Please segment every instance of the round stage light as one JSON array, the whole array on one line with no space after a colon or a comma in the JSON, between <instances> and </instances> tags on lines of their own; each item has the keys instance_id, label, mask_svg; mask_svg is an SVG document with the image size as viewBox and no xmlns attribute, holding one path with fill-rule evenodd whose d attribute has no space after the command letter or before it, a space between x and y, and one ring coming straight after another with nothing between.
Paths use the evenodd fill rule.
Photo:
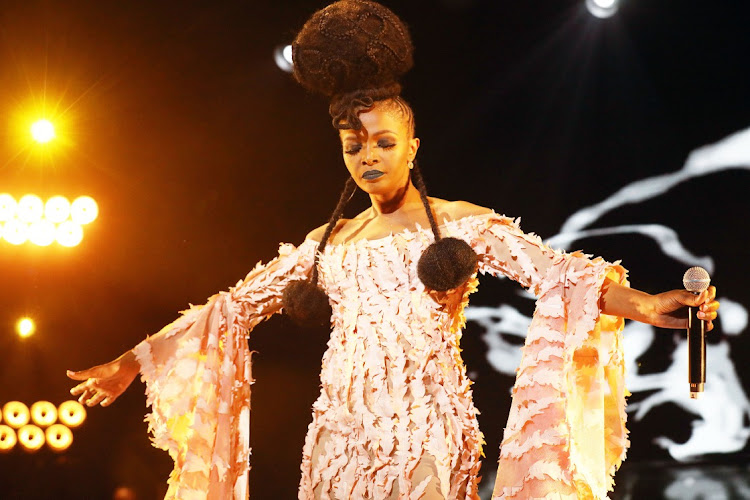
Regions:
<instances>
[{"instance_id":1,"label":"round stage light","mask_svg":"<svg viewBox=\"0 0 750 500\"><path fill-rule=\"evenodd\" d=\"M29 225L18 220L12 220L4 223L2 232L4 240L14 245L20 245L24 243L28 240L29 232Z\"/></svg>"},{"instance_id":2,"label":"round stage light","mask_svg":"<svg viewBox=\"0 0 750 500\"><path fill-rule=\"evenodd\" d=\"M8 426L4 425L0 425L0 452L5 452L10 451L14 447L17 442L17 437L14 429Z\"/></svg>"},{"instance_id":3,"label":"round stage light","mask_svg":"<svg viewBox=\"0 0 750 500\"><path fill-rule=\"evenodd\" d=\"M70 214L72 221L80 225L85 225L94 221L98 215L98 205L94 199L88 196L80 196L73 201L71 205Z\"/></svg>"},{"instance_id":4,"label":"round stage light","mask_svg":"<svg viewBox=\"0 0 750 500\"><path fill-rule=\"evenodd\" d=\"M34 140L41 144L46 144L56 137L54 126L49 120L41 119L32 124L30 130Z\"/></svg>"},{"instance_id":5,"label":"round stage light","mask_svg":"<svg viewBox=\"0 0 750 500\"><path fill-rule=\"evenodd\" d=\"M36 451L44 445L45 439L45 434L40 428L34 425L25 425L16 431L19 444L27 451Z\"/></svg>"},{"instance_id":6,"label":"round stage light","mask_svg":"<svg viewBox=\"0 0 750 500\"><path fill-rule=\"evenodd\" d=\"M58 417L60 422L65 425L72 428L80 426L86 420L86 410L79 402L71 400L63 403L58 407Z\"/></svg>"},{"instance_id":7,"label":"round stage light","mask_svg":"<svg viewBox=\"0 0 750 500\"><path fill-rule=\"evenodd\" d=\"M79 244L83 238L83 230L80 225L70 221L66 221L57 226L56 233L56 239L59 244L68 247L73 247Z\"/></svg>"},{"instance_id":8,"label":"round stage light","mask_svg":"<svg viewBox=\"0 0 750 500\"><path fill-rule=\"evenodd\" d=\"M15 217L17 209L17 203L14 197L6 193L2 193L0 196L0 222L5 222L11 220Z\"/></svg>"},{"instance_id":9,"label":"round stage light","mask_svg":"<svg viewBox=\"0 0 750 500\"><path fill-rule=\"evenodd\" d=\"M48 220L44 219L34 223L29 226L29 241L39 246L48 246L55 241L57 228L56 228L55 224Z\"/></svg>"},{"instance_id":10,"label":"round stage light","mask_svg":"<svg viewBox=\"0 0 750 500\"><path fill-rule=\"evenodd\" d=\"M277 65L281 70L289 73L293 72L292 45L282 45L276 47L274 51L274 59Z\"/></svg>"},{"instance_id":11,"label":"round stage light","mask_svg":"<svg viewBox=\"0 0 750 500\"><path fill-rule=\"evenodd\" d=\"M18 401L10 401L5 404L3 408L3 417L7 425L16 429L28 424L30 416L28 407L24 404Z\"/></svg>"},{"instance_id":12,"label":"round stage light","mask_svg":"<svg viewBox=\"0 0 750 500\"><path fill-rule=\"evenodd\" d=\"M63 451L71 445L73 441L73 435L70 429L64 425L59 424L55 424L46 429L45 433L47 445L54 451Z\"/></svg>"},{"instance_id":13,"label":"round stage light","mask_svg":"<svg viewBox=\"0 0 750 500\"><path fill-rule=\"evenodd\" d=\"M596 17L604 19L604 18L608 18L616 14L619 9L620 0L585 0L586 7L590 13Z\"/></svg>"},{"instance_id":14,"label":"round stage light","mask_svg":"<svg viewBox=\"0 0 750 500\"><path fill-rule=\"evenodd\" d=\"M45 218L54 223L60 223L66 220L70 216L71 204L68 199L62 196L53 196L46 201L44 213Z\"/></svg>"},{"instance_id":15,"label":"round stage light","mask_svg":"<svg viewBox=\"0 0 750 500\"><path fill-rule=\"evenodd\" d=\"M56 423L57 419L57 407L49 401L37 401L31 407L30 412L32 421L39 427L48 427Z\"/></svg>"},{"instance_id":16,"label":"round stage light","mask_svg":"<svg viewBox=\"0 0 750 500\"><path fill-rule=\"evenodd\" d=\"M16 326L17 334L22 338L27 338L34 334L36 328L35 324L33 320L29 318L23 318L18 321Z\"/></svg>"},{"instance_id":17,"label":"round stage light","mask_svg":"<svg viewBox=\"0 0 750 500\"><path fill-rule=\"evenodd\" d=\"M37 195L27 194L18 201L17 212L17 216L22 222L32 223L41 219L44 214L44 203Z\"/></svg>"}]
</instances>

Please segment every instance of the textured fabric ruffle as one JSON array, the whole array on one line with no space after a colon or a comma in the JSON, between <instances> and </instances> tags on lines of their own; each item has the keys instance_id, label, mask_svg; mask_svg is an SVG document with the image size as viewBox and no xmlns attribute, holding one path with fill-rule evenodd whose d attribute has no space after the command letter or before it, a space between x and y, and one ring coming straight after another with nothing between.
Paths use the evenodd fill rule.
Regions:
<instances>
[{"instance_id":1,"label":"textured fabric ruffle","mask_svg":"<svg viewBox=\"0 0 750 500\"><path fill-rule=\"evenodd\" d=\"M146 417L154 446L168 451L176 464L168 481L167 500L231 499L244 500L248 495L250 385L252 381L250 355L247 344L247 332L263 319L280 310L280 295L288 281L305 277L311 268L315 242L308 241L298 248L287 244L281 246L278 257L264 266L260 264L232 289L212 296L206 305L189 309L177 320L135 347L134 351L141 366L141 376L146 385L147 402L152 412Z\"/></svg>"},{"instance_id":2,"label":"textured fabric ruffle","mask_svg":"<svg viewBox=\"0 0 750 500\"><path fill-rule=\"evenodd\" d=\"M464 321L462 312L469 294L476 289L476 277L459 289L444 293L427 293L417 276L416 263L423 250L431 241L430 232L406 231L375 240L360 240L351 244L329 245L320 259L321 281L329 296L333 309L331 338L323 358L320 396L313 406L313 417L303 450L302 471L299 498L348 499L420 498L427 488L437 489L445 498L476 498L476 481L483 438L478 428L469 381L460 357L459 340Z\"/></svg>"},{"instance_id":3,"label":"textured fabric ruffle","mask_svg":"<svg viewBox=\"0 0 750 500\"><path fill-rule=\"evenodd\" d=\"M418 228L382 238L328 246L320 259L321 278L333 305L333 333L323 361L320 396L316 402L303 453L299 498L418 498L431 481L445 498L477 498L477 481L483 438L479 431L468 378L460 356L459 342L465 321L463 311L477 283L475 275L463 287L443 294L425 290L416 275L416 262L432 238L430 230ZM538 489L523 484L553 484L544 478L555 477L555 487L569 476L575 476L574 495L608 482L595 471L599 456L590 456L596 445L584 438L583 428L564 429L583 418L564 411L582 413L588 426L591 414L606 410L606 429L594 440L606 437L608 473L620 459L625 446L621 352L617 332L623 322L599 316L598 299L605 274L624 283L624 269L598 259L592 260L579 253L563 254L546 247L536 235L522 233L516 221L492 213L444 223L444 234L466 240L479 255L481 272L511 277L541 297L530 336L540 340L529 343L526 370L519 371L517 390L523 390L508 428L518 420L545 423L549 428L522 427L508 435L503 450L511 460L536 455L537 460L520 462L525 469L515 493L525 498ZM603 369L598 372L581 361L593 344L602 348ZM434 464L434 476L417 482L418 466L426 459ZM605 376L619 392L619 397L605 397L600 390ZM595 399L597 389L607 403L596 408L587 400L571 405L574 397ZM569 353L575 353L576 364L559 364ZM501 471L499 484L517 479L512 470L507 478ZM561 398L572 397L569 408L558 408ZM573 450L564 458L559 450L567 447ZM509 495L500 485L500 495ZM571 387L564 389L566 376Z\"/></svg>"},{"instance_id":4,"label":"textured fabric ruffle","mask_svg":"<svg viewBox=\"0 0 750 500\"><path fill-rule=\"evenodd\" d=\"M468 377L461 358L459 346L468 296L477 288L476 274L461 287L447 292L426 291L415 271L418 259L433 239L430 229L416 228L381 238L328 246L319 257L321 286L326 290L333 309L331 337L322 362L320 390L303 450L299 499L419 499L427 490L450 499L478 499L477 483L484 438L479 430ZM513 404L502 447L495 496L503 498L588 497L604 498L627 447L621 343L622 320L601 315L597 304L605 276L626 284L623 268L579 253L566 254L550 250L535 235L522 233L517 221L492 213L445 222L442 234L466 240L479 255L479 272L511 277L539 296L514 391ZM296 248L283 244L278 259L257 268L232 291L213 296L205 306L190 309L180 319L136 347L152 411L148 418L155 445L169 451L175 461L167 498L245 498L247 478L250 360L245 341L247 330L280 308L281 292L288 282L308 275L317 243L309 240Z\"/></svg>"},{"instance_id":5,"label":"textured fabric ruffle","mask_svg":"<svg viewBox=\"0 0 750 500\"><path fill-rule=\"evenodd\" d=\"M501 228L490 222L489 232L505 241L516 259L517 269L505 274L532 288L538 297L536 308L526 339L513 393L513 399L503 440L493 498L514 499L545 498L604 499L613 487L613 476L624 458L629 444L626 427L625 400L629 394L624 385L625 369L621 335L624 323L622 318L600 314L599 300L605 277L627 286L626 271L617 263L611 264L577 252L566 254L544 249L543 254L552 257L546 268L522 256L530 248L544 248L538 237L521 233L516 222L506 221L507 227ZM495 273L504 266L494 264L494 258L488 255L479 266L483 272Z\"/></svg>"}]
</instances>

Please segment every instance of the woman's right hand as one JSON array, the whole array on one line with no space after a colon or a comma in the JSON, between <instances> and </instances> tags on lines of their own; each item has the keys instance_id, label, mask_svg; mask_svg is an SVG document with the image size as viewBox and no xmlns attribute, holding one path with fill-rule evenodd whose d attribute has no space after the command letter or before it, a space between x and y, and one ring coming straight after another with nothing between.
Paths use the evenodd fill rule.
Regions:
<instances>
[{"instance_id":1,"label":"woman's right hand","mask_svg":"<svg viewBox=\"0 0 750 500\"><path fill-rule=\"evenodd\" d=\"M91 407L97 404L108 406L118 398L132 382L139 371L139 364L132 349L111 362L80 371L67 371L67 376L72 379L84 381L70 390L71 395L80 395L78 401Z\"/></svg>"}]
</instances>

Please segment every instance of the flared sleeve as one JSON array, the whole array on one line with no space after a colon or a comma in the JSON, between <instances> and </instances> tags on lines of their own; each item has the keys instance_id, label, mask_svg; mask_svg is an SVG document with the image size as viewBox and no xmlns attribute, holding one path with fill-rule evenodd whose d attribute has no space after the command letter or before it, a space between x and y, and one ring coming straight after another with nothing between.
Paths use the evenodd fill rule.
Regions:
<instances>
[{"instance_id":1,"label":"flared sleeve","mask_svg":"<svg viewBox=\"0 0 750 500\"><path fill-rule=\"evenodd\" d=\"M536 307L526 339L513 391L511 408L502 443L493 499L553 498L558 499L605 499L614 486L613 476L624 458L629 442L627 438L625 406L628 393L624 385L625 371L622 337L623 318L601 314L599 302L605 278L627 286L627 272L618 262L612 263L577 252L567 253L551 250L535 235L522 232L517 221L493 213L473 218L467 240L479 255L479 269L481 273L501 274L516 280L537 296Z\"/></svg>"},{"instance_id":2,"label":"flared sleeve","mask_svg":"<svg viewBox=\"0 0 750 500\"><path fill-rule=\"evenodd\" d=\"M224 500L228 499L243 500L248 498L250 385L252 381L250 353L246 341L248 332L262 320L281 310L281 296L284 288L292 280L306 278L312 266L316 242L308 239L298 247L282 243L277 257L265 265L259 263L244 279L228 291L213 295L203 306L192 306L175 321L137 345L133 350L140 365L141 378L145 382L147 402L152 411L146 417L154 446L169 452L175 464L169 479L166 500Z\"/></svg>"}]
</instances>

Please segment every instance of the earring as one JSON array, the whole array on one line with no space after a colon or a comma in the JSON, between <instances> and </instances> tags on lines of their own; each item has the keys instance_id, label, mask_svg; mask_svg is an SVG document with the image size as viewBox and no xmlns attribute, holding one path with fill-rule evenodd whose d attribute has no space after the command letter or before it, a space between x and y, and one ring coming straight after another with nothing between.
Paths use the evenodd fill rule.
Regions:
<instances>
[{"instance_id":1,"label":"earring","mask_svg":"<svg viewBox=\"0 0 750 500\"><path fill-rule=\"evenodd\" d=\"M408 163L408 166L410 170L413 169L414 166L413 161L410 160Z\"/></svg>"}]
</instances>

